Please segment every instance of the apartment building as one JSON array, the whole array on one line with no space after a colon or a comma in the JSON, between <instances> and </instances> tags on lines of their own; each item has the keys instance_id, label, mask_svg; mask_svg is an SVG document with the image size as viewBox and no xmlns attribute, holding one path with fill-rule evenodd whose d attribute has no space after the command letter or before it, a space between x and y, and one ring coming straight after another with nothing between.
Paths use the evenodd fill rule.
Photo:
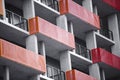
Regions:
<instances>
[{"instance_id":1,"label":"apartment building","mask_svg":"<svg viewBox=\"0 0 120 80\"><path fill-rule=\"evenodd\" d=\"M0 80L120 80L120 11L120 0L0 0Z\"/></svg>"}]
</instances>

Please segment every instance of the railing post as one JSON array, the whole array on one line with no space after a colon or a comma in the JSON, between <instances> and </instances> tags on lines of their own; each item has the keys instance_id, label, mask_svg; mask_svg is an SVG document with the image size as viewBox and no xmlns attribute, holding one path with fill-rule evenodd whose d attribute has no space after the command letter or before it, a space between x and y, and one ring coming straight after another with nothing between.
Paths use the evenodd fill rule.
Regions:
<instances>
[{"instance_id":1,"label":"railing post","mask_svg":"<svg viewBox=\"0 0 120 80\"><path fill-rule=\"evenodd\" d=\"M11 15L12 13L12 17L11 20L12 18L11 22L12 20L11 24L14 24L14 13L12 11Z\"/></svg>"}]
</instances>

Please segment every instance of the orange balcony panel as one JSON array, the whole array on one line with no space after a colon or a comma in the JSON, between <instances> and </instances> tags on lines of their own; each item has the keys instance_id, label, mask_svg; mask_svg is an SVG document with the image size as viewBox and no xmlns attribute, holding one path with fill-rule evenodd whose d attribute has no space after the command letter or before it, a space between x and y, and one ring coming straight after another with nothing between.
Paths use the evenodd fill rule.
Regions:
<instances>
[{"instance_id":1,"label":"orange balcony panel","mask_svg":"<svg viewBox=\"0 0 120 80\"><path fill-rule=\"evenodd\" d=\"M71 0L60 0L60 13L63 14L69 14L73 15L73 16L78 18L83 21L93 26L98 29L100 29L100 23L99 16L98 16L91 12L86 9L78 4Z\"/></svg>"},{"instance_id":2,"label":"orange balcony panel","mask_svg":"<svg viewBox=\"0 0 120 80\"><path fill-rule=\"evenodd\" d=\"M103 2L104 2L116 9L120 11L120 0L103 0Z\"/></svg>"},{"instance_id":3,"label":"orange balcony panel","mask_svg":"<svg viewBox=\"0 0 120 80\"><path fill-rule=\"evenodd\" d=\"M76 70L70 70L72 71L67 71L66 74L66 80L96 80L96 79L88 75Z\"/></svg>"},{"instance_id":4,"label":"orange balcony panel","mask_svg":"<svg viewBox=\"0 0 120 80\"><path fill-rule=\"evenodd\" d=\"M3 16L3 0L0 0L0 16Z\"/></svg>"},{"instance_id":5,"label":"orange balcony panel","mask_svg":"<svg viewBox=\"0 0 120 80\"><path fill-rule=\"evenodd\" d=\"M16 63L14 65L18 64L23 66L26 67L33 69L38 72L41 73L45 73L46 72L46 68L45 59L44 57L33 52L25 49L23 48L8 42L4 40L0 39L0 60L2 58L8 61L11 61Z\"/></svg>"},{"instance_id":6,"label":"orange balcony panel","mask_svg":"<svg viewBox=\"0 0 120 80\"><path fill-rule=\"evenodd\" d=\"M120 57L117 56L101 48L95 48L97 49L93 49L92 52L92 57L93 63L100 63L101 62L106 64L114 68L119 69L120 69Z\"/></svg>"},{"instance_id":7,"label":"orange balcony panel","mask_svg":"<svg viewBox=\"0 0 120 80\"><path fill-rule=\"evenodd\" d=\"M74 38L73 34L72 34L68 32L63 29L62 29L59 27L53 24L52 24L45 20L41 18L37 17L30 19L29 20L29 28L30 34L35 34L39 33L45 36L50 38L51 39L63 44L68 46L72 48L75 48L74 39Z\"/></svg>"}]
</instances>

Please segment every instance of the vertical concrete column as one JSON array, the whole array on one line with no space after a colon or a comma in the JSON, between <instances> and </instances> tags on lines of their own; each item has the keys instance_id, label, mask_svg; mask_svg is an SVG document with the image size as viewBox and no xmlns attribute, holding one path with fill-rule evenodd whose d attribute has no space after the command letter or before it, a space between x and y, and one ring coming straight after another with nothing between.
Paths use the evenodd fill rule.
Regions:
<instances>
[{"instance_id":1,"label":"vertical concrete column","mask_svg":"<svg viewBox=\"0 0 120 80\"><path fill-rule=\"evenodd\" d=\"M34 0L23 0L23 14L26 19L29 19L35 17L35 11L34 4ZM26 49L30 50L38 54L38 45L37 36L35 35L31 35L27 37L26 40ZM40 75L36 75L34 76L33 76L29 79L32 80L40 80Z\"/></svg>"},{"instance_id":2,"label":"vertical concrete column","mask_svg":"<svg viewBox=\"0 0 120 80\"><path fill-rule=\"evenodd\" d=\"M97 6L94 6L93 8L93 12L97 15L98 15L98 11ZM98 33L101 33L99 32L101 31L97 30Z\"/></svg>"},{"instance_id":3,"label":"vertical concrete column","mask_svg":"<svg viewBox=\"0 0 120 80\"><path fill-rule=\"evenodd\" d=\"M74 34L73 25L73 24L70 20L68 23L68 31L73 34Z\"/></svg>"},{"instance_id":4,"label":"vertical concrete column","mask_svg":"<svg viewBox=\"0 0 120 80\"><path fill-rule=\"evenodd\" d=\"M41 41L41 43L40 41L38 46L40 54L44 56L45 58L46 56L45 47L45 43Z\"/></svg>"},{"instance_id":5,"label":"vertical concrete column","mask_svg":"<svg viewBox=\"0 0 120 80\"><path fill-rule=\"evenodd\" d=\"M93 12L92 0L83 0L82 4L83 6L84 7L88 10L92 12Z\"/></svg>"},{"instance_id":6,"label":"vertical concrete column","mask_svg":"<svg viewBox=\"0 0 120 80\"><path fill-rule=\"evenodd\" d=\"M97 6L94 6L93 8L93 12L97 15L98 15L98 11Z\"/></svg>"},{"instance_id":7,"label":"vertical concrete column","mask_svg":"<svg viewBox=\"0 0 120 80\"><path fill-rule=\"evenodd\" d=\"M68 31L74 35L73 24L70 20L68 23ZM72 51L75 52L76 52L74 48Z\"/></svg>"},{"instance_id":8,"label":"vertical concrete column","mask_svg":"<svg viewBox=\"0 0 120 80\"><path fill-rule=\"evenodd\" d=\"M108 22L109 28L113 33L113 37L115 42L115 46L114 44L112 48L112 53L116 55L120 56L120 36L118 23L118 19L117 14L113 14L108 17Z\"/></svg>"},{"instance_id":9,"label":"vertical concrete column","mask_svg":"<svg viewBox=\"0 0 120 80\"><path fill-rule=\"evenodd\" d=\"M40 75L38 75L30 77L30 80L40 80Z\"/></svg>"},{"instance_id":10,"label":"vertical concrete column","mask_svg":"<svg viewBox=\"0 0 120 80\"><path fill-rule=\"evenodd\" d=\"M30 50L36 53L37 55L38 53L38 45L37 36L35 35L31 35L27 37L26 40L26 49ZM32 80L40 80L40 75L36 75L34 76L33 76L29 79Z\"/></svg>"},{"instance_id":11,"label":"vertical concrete column","mask_svg":"<svg viewBox=\"0 0 120 80\"><path fill-rule=\"evenodd\" d=\"M101 74L101 80L105 80L105 73L103 69L102 68L100 72L101 72L100 76Z\"/></svg>"},{"instance_id":12,"label":"vertical concrete column","mask_svg":"<svg viewBox=\"0 0 120 80\"><path fill-rule=\"evenodd\" d=\"M89 66L89 74L94 77L98 80L101 80L100 71L99 65L96 63L97 64L93 64Z\"/></svg>"},{"instance_id":13,"label":"vertical concrete column","mask_svg":"<svg viewBox=\"0 0 120 80\"><path fill-rule=\"evenodd\" d=\"M97 45L95 33L94 31L90 31L92 32L88 32L86 35L86 42L87 48L91 50L92 49L97 48Z\"/></svg>"},{"instance_id":14,"label":"vertical concrete column","mask_svg":"<svg viewBox=\"0 0 120 80\"><path fill-rule=\"evenodd\" d=\"M41 55L43 55L45 59L45 64L46 62L46 54L45 47L45 43L41 41L40 43L39 41L38 50L39 51ZM43 75L47 76L47 72Z\"/></svg>"},{"instance_id":15,"label":"vertical concrete column","mask_svg":"<svg viewBox=\"0 0 120 80\"><path fill-rule=\"evenodd\" d=\"M9 68L6 66L2 67L4 68L4 80L10 80L10 73L9 75L10 71L9 73Z\"/></svg>"},{"instance_id":16,"label":"vertical concrete column","mask_svg":"<svg viewBox=\"0 0 120 80\"><path fill-rule=\"evenodd\" d=\"M35 13L34 2L33 0L23 0L23 14L24 18L28 19L31 18L35 17Z\"/></svg>"},{"instance_id":17,"label":"vertical concrete column","mask_svg":"<svg viewBox=\"0 0 120 80\"><path fill-rule=\"evenodd\" d=\"M57 27L58 26L62 28L67 31L68 31L68 28L67 19L66 15L62 15L56 18Z\"/></svg>"},{"instance_id":18,"label":"vertical concrete column","mask_svg":"<svg viewBox=\"0 0 120 80\"><path fill-rule=\"evenodd\" d=\"M38 54L38 45L37 36L35 35L31 35L27 37L26 40L26 49L30 50Z\"/></svg>"},{"instance_id":19,"label":"vertical concrete column","mask_svg":"<svg viewBox=\"0 0 120 80\"><path fill-rule=\"evenodd\" d=\"M72 70L71 58L69 52L67 51L60 53L61 54L60 57L60 64L61 70L65 72L69 70Z\"/></svg>"}]
</instances>

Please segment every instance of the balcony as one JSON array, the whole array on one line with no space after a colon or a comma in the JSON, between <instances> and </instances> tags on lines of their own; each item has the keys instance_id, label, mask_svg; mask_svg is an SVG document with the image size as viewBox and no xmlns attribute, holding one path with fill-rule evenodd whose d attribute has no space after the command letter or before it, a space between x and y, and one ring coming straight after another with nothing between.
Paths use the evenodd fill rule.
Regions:
<instances>
[{"instance_id":1,"label":"balcony","mask_svg":"<svg viewBox=\"0 0 120 80\"><path fill-rule=\"evenodd\" d=\"M38 41L44 41L46 44L46 48L49 54L47 54L51 57L57 58L54 56L56 55L57 57L57 54L59 51L70 50L71 50L75 48L74 39L74 35L57 26L53 24L52 24L49 22L41 18L37 17L36 17L34 18L33 18L29 20L29 24L30 34L33 35L31 34L36 34L38 37ZM52 52L50 55L51 50ZM57 50L58 52L56 52Z\"/></svg>"},{"instance_id":2,"label":"balcony","mask_svg":"<svg viewBox=\"0 0 120 80\"><path fill-rule=\"evenodd\" d=\"M67 71L66 74L66 80L96 80L96 79L86 74L76 70L70 70L72 71Z\"/></svg>"},{"instance_id":3,"label":"balcony","mask_svg":"<svg viewBox=\"0 0 120 80\"><path fill-rule=\"evenodd\" d=\"M92 57L93 63L103 62L104 63L108 65L117 69L120 69L120 58L117 56L116 56L113 54L101 48L95 48L97 49L93 49L92 52Z\"/></svg>"},{"instance_id":4,"label":"balcony","mask_svg":"<svg viewBox=\"0 0 120 80\"><path fill-rule=\"evenodd\" d=\"M116 56L113 54L101 48L95 48L97 49L93 49L92 52L92 59L93 63L98 63L100 66L101 67L105 70L106 77L107 79L116 77L117 76L120 74L120 57ZM112 73L114 74L109 74Z\"/></svg>"},{"instance_id":5,"label":"balcony","mask_svg":"<svg viewBox=\"0 0 120 80\"><path fill-rule=\"evenodd\" d=\"M103 0L103 2L104 2L116 9L120 11L120 0Z\"/></svg>"},{"instance_id":6,"label":"balcony","mask_svg":"<svg viewBox=\"0 0 120 80\"><path fill-rule=\"evenodd\" d=\"M11 72L11 74L15 75L19 75L20 74L26 76L30 76L36 74L45 73L46 71L46 67L44 66L46 66L45 62L45 58L42 56L30 51L18 46L4 40L0 39L0 65L8 66L10 68Z\"/></svg>"},{"instance_id":7,"label":"balcony","mask_svg":"<svg viewBox=\"0 0 120 80\"><path fill-rule=\"evenodd\" d=\"M99 30L100 34L101 34L109 39L113 40L113 32L108 29L102 28Z\"/></svg>"},{"instance_id":8,"label":"balcony","mask_svg":"<svg viewBox=\"0 0 120 80\"><path fill-rule=\"evenodd\" d=\"M68 18L68 20L72 21L74 23L74 27L73 27L75 31L74 30L75 34L79 34L84 33L88 31L100 29L100 24L99 17L93 13L89 11L80 5L75 2L71 0L60 0L60 12L61 14L65 14Z\"/></svg>"},{"instance_id":9,"label":"balcony","mask_svg":"<svg viewBox=\"0 0 120 80\"><path fill-rule=\"evenodd\" d=\"M83 46L77 43L76 44L76 52L77 54L82 56L90 60L91 60L91 54L90 50Z\"/></svg>"},{"instance_id":10,"label":"balcony","mask_svg":"<svg viewBox=\"0 0 120 80\"><path fill-rule=\"evenodd\" d=\"M49 65L47 65L47 75L48 77L53 79L56 80L65 80L65 72L61 71L61 70Z\"/></svg>"}]
</instances>

